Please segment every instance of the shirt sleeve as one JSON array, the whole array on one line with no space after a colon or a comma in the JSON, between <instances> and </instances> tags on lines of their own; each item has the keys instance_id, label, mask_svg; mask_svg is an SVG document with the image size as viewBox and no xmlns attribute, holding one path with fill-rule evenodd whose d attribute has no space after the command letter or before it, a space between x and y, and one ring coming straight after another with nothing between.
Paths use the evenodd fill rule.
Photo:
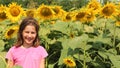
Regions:
<instances>
[{"instance_id":1,"label":"shirt sleeve","mask_svg":"<svg viewBox=\"0 0 120 68\"><path fill-rule=\"evenodd\" d=\"M40 46L40 48L41 58L45 58L49 55L48 54L44 47Z\"/></svg>"},{"instance_id":2,"label":"shirt sleeve","mask_svg":"<svg viewBox=\"0 0 120 68\"><path fill-rule=\"evenodd\" d=\"M14 47L10 48L5 57L6 59L14 61L13 60L13 53Z\"/></svg>"}]
</instances>

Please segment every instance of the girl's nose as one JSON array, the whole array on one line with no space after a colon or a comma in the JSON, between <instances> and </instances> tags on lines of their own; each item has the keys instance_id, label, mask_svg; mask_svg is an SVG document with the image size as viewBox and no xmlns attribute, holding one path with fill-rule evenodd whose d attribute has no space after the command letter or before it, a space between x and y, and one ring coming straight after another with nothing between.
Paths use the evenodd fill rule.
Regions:
<instances>
[{"instance_id":1,"label":"girl's nose","mask_svg":"<svg viewBox=\"0 0 120 68\"><path fill-rule=\"evenodd\" d=\"M33 35L30 33L29 32L28 37L31 37Z\"/></svg>"}]
</instances>

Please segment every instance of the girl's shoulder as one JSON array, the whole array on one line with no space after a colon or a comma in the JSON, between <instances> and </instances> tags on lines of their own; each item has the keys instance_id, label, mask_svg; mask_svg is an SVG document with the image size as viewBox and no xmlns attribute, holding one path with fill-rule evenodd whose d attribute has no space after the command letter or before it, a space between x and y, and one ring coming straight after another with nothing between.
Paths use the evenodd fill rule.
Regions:
<instances>
[{"instance_id":1,"label":"girl's shoulder","mask_svg":"<svg viewBox=\"0 0 120 68\"><path fill-rule=\"evenodd\" d=\"M15 48L17 47L13 46L9 49L12 50L17 49Z\"/></svg>"},{"instance_id":2,"label":"girl's shoulder","mask_svg":"<svg viewBox=\"0 0 120 68\"><path fill-rule=\"evenodd\" d=\"M7 51L10 52L14 52L16 48L17 47L13 46Z\"/></svg>"},{"instance_id":3,"label":"girl's shoulder","mask_svg":"<svg viewBox=\"0 0 120 68\"><path fill-rule=\"evenodd\" d=\"M46 57L48 54L46 50L43 46L41 46L41 45L37 47L37 52L41 55L43 56L41 57Z\"/></svg>"},{"instance_id":4,"label":"girl's shoulder","mask_svg":"<svg viewBox=\"0 0 120 68\"><path fill-rule=\"evenodd\" d=\"M43 51L47 50L42 46L41 45L37 47L36 50Z\"/></svg>"},{"instance_id":5,"label":"girl's shoulder","mask_svg":"<svg viewBox=\"0 0 120 68\"><path fill-rule=\"evenodd\" d=\"M19 47L13 46L8 50L11 51L16 51L14 50L21 48Z\"/></svg>"},{"instance_id":6,"label":"girl's shoulder","mask_svg":"<svg viewBox=\"0 0 120 68\"><path fill-rule=\"evenodd\" d=\"M44 47L40 45L36 48L39 49L44 49Z\"/></svg>"}]
</instances>

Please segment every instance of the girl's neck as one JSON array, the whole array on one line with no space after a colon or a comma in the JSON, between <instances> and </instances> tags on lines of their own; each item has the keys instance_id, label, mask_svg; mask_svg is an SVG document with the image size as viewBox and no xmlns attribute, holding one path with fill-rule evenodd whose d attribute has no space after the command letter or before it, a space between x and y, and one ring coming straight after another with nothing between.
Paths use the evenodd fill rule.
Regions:
<instances>
[{"instance_id":1,"label":"girl's neck","mask_svg":"<svg viewBox=\"0 0 120 68\"><path fill-rule=\"evenodd\" d=\"M22 47L27 48L33 47L31 46L34 44L23 44Z\"/></svg>"}]
</instances>

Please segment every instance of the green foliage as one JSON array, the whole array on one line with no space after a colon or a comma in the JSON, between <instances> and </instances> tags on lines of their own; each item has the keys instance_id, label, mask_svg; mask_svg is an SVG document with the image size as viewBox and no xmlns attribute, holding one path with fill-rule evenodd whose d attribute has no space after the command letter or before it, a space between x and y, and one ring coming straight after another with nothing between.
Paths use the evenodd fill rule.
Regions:
<instances>
[{"instance_id":1,"label":"green foliage","mask_svg":"<svg viewBox=\"0 0 120 68\"><path fill-rule=\"evenodd\" d=\"M50 67L54 68L58 67L60 68L64 67L63 60L65 58L69 56L73 57L74 58L77 65L76 67L81 68L81 67L86 68L111 68L113 67L118 68L119 66L119 56L120 52L119 43L120 41L119 32L116 32L115 29L113 29L116 28L116 30L120 30L120 28L114 27L113 28L114 24L114 21L109 19L106 22L105 19L100 18L102 19L98 19L94 24L84 24L76 22L75 23L71 22L65 23L67 22L56 21L56 23L54 24L44 24L47 22L41 23L41 29L40 34L42 42L41 40L41 42L46 48L49 54L48 58L47 59L48 64L47 66L48 68ZM86 25L92 27L93 27L93 31L89 32L85 31L86 30L84 29L88 27L84 27ZM104 23L107 22L106 31L107 29L106 33L105 30L104 25L100 23ZM45 25L45 29L44 27ZM115 39L114 37L115 35ZM114 40L116 41L113 41ZM114 43L116 44L113 44Z\"/></svg>"},{"instance_id":2,"label":"green foliage","mask_svg":"<svg viewBox=\"0 0 120 68\"><path fill-rule=\"evenodd\" d=\"M6 68L6 63L3 57L0 55L0 67L2 68Z\"/></svg>"}]
</instances>

